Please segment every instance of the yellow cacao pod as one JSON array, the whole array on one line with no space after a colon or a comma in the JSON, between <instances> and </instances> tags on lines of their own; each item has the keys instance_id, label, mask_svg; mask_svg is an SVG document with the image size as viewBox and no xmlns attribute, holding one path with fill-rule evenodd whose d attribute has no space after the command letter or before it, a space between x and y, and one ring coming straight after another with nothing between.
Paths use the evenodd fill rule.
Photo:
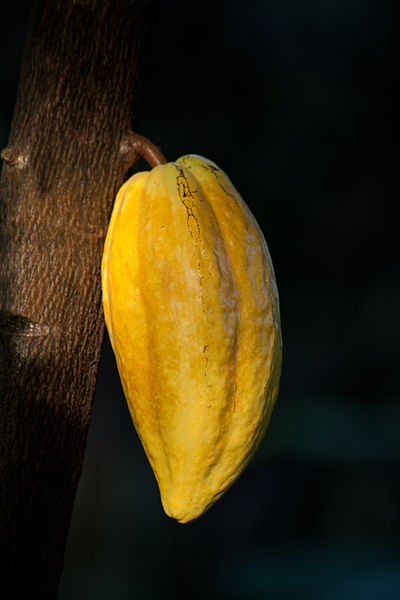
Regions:
<instances>
[{"instance_id":1,"label":"yellow cacao pod","mask_svg":"<svg viewBox=\"0 0 400 600\"><path fill-rule=\"evenodd\" d=\"M124 391L133 421L157 480L165 513L183 523L198 517L226 491L242 472L262 439L277 397L281 366L281 338L278 296L271 259L263 236L252 214L226 175L213 162L195 155L187 155L176 161L134 175L122 187L117 196L105 244L102 272L104 312Z\"/></svg>"}]
</instances>

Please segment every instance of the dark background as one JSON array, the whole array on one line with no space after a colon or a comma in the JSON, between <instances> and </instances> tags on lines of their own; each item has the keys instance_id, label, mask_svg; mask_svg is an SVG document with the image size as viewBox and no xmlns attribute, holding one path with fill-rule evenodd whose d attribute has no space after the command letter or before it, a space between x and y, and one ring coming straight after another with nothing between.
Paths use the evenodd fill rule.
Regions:
<instances>
[{"instance_id":1,"label":"dark background","mask_svg":"<svg viewBox=\"0 0 400 600\"><path fill-rule=\"evenodd\" d=\"M72 522L59 600L107 599L118 600L217 600L398 600L400 596L400 414L399 393L400 286L397 249L398 155L394 122L399 108L398 29L394 4L377 0L203 0L201 4L173 0L161 3L148 63L138 130L155 141L171 161L188 152L208 156L227 172L258 219L271 251L280 292L284 353L280 396L266 436L252 463L230 491L198 521L181 526L163 514L156 483L130 420L108 339L104 348L84 465ZM29 12L29 2L7 7L0 24L0 133L2 148L7 142Z\"/></svg>"}]
</instances>

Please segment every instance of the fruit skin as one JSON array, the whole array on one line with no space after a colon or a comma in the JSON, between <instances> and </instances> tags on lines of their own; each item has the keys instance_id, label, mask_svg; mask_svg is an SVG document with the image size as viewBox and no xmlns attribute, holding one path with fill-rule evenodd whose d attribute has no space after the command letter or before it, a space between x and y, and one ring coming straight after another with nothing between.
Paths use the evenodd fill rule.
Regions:
<instances>
[{"instance_id":1,"label":"fruit skin","mask_svg":"<svg viewBox=\"0 0 400 600\"><path fill-rule=\"evenodd\" d=\"M132 419L157 479L165 513L183 523L198 517L226 491L241 473L255 452L266 430L278 394L282 347L278 296L272 263L264 238L251 212L227 177L213 162L196 155L186 155L177 160L134 175L121 188L117 196L106 240L102 265L103 302L106 322Z\"/></svg>"}]
</instances>

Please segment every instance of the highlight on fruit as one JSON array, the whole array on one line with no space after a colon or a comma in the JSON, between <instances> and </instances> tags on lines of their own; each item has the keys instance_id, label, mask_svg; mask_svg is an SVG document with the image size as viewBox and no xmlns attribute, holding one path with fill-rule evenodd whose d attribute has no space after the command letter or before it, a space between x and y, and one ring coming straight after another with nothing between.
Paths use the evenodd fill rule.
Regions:
<instances>
[{"instance_id":1,"label":"highlight on fruit","mask_svg":"<svg viewBox=\"0 0 400 600\"><path fill-rule=\"evenodd\" d=\"M123 185L117 195L106 239L102 264L103 303L106 323L132 419L158 483L165 513L183 524L199 517L223 495L245 469L264 436L278 393L281 368L282 345L278 294L272 262L264 237L253 215L225 173L212 161L197 155L187 155L169 163L152 143L141 136L134 136L125 151L131 162L146 153L152 170L135 173Z\"/></svg>"}]
</instances>

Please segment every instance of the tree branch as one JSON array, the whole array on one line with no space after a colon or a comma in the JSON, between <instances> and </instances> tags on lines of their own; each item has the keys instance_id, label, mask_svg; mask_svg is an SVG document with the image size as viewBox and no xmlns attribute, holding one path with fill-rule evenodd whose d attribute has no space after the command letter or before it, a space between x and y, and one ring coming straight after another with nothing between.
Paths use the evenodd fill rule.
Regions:
<instances>
[{"instance_id":1,"label":"tree branch","mask_svg":"<svg viewBox=\"0 0 400 600\"><path fill-rule=\"evenodd\" d=\"M24 593L44 599L55 597L63 562L63 557L73 504L81 469L104 328L101 306L100 266L104 239L115 194L125 175L126 157L120 146L130 130L137 105L149 28L156 6L153 0L44 0L35 3L8 146L1 154L4 162L1 184L0 230L0 532L2 547L0 553L0 597L5 600Z\"/></svg>"}]
</instances>

